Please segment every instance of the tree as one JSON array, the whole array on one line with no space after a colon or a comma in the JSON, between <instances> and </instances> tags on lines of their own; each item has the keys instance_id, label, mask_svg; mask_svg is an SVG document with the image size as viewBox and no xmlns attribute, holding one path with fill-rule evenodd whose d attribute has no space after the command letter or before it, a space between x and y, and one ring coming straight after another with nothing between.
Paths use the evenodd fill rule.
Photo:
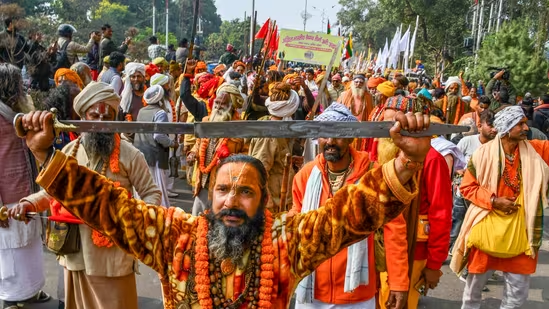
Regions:
<instances>
[{"instance_id":1,"label":"tree","mask_svg":"<svg viewBox=\"0 0 549 309\"><path fill-rule=\"evenodd\" d=\"M547 92L547 86L546 82L548 65L547 61L543 58L543 50L537 51L535 47L535 42L534 38L530 36L528 30L524 25L529 21L517 20L511 22L505 23L498 33L485 38L482 46L478 54L478 58L476 68L472 71L471 76L474 80L481 79L486 80L490 79L489 73L495 71L488 68L491 67L507 67L510 69L511 77L510 81L516 89L518 95L523 95L527 92L537 95Z\"/></svg>"},{"instance_id":2,"label":"tree","mask_svg":"<svg viewBox=\"0 0 549 309\"><path fill-rule=\"evenodd\" d=\"M206 40L206 59L217 60L225 52L227 44L233 45L236 50L241 50L243 55L247 55L247 47L246 40L249 34L249 29L250 21L242 21L239 19L235 19L231 21L223 21L220 28L219 33L210 34ZM262 45L262 40L256 40L255 51L259 51Z\"/></svg>"}]
</instances>

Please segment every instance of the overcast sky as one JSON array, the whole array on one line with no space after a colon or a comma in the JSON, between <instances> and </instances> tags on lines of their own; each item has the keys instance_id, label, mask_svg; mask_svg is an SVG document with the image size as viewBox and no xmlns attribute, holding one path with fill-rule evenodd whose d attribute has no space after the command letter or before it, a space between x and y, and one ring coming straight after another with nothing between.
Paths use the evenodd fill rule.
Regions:
<instances>
[{"instance_id":1,"label":"overcast sky","mask_svg":"<svg viewBox=\"0 0 549 309\"><path fill-rule=\"evenodd\" d=\"M306 0L255 0L255 8L258 13L258 23L260 26L269 18L276 20L279 28L303 30L303 21L301 14L305 9L305 4ZM306 31L326 31L326 24L328 18L332 26L332 32L337 34L337 27L333 25L338 21L336 15L340 8L337 0L308 0L307 11L312 17L307 20ZM222 20L230 20L238 18L242 20L244 17L244 11L249 16L252 10L252 0L216 0L217 11L221 16ZM325 10L325 14L324 29L322 26L322 11Z\"/></svg>"}]
</instances>

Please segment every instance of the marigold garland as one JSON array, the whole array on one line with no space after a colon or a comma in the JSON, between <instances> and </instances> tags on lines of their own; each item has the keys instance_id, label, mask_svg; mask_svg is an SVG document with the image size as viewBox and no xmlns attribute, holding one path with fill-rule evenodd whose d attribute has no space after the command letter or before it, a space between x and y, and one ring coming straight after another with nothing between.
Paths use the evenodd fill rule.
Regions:
<instances>
[{"instance_id":1,"label":"marigold garland","mask_svg":"<svg viewBox=\"0 0 549 309\"><path fill-rule=\"evenodd\" d=\"M213 309L213 302L210 290L209 257L209 253L207 236L209 227L207 219L203 216L198 218L198 226L195 250L196 264L195 289L197 293L200 306L204 309ZM272 214L269 210L265 210L265 221L262 244L261 255L261 267L258 309L267 309L271 308L271 299L273 287L274 269L273 263L274 261L274 251L272 237L272 229L273 221Z\"/></svg>"},{"instance_id":2,"label":"marigold garland","mask_svg":"<svg viewBox=\"0 0 549 309\"><path fill-rule=\"evenodd\" d=\"M170 99L169 104L170 102L172 114L172 122L177 122L177 115L176 115L177 113L174 101Z\"/></svg>"},{"instance_id":3,"label":"marigold garland","mask_svg":"<svg viewBox=\"0 0 549 309\"><path fill-rule=\"evenodd\" d=\"M214 154L214 156L208 166L205 166L206 157L207 153L207 149L210 141L210 139L206 138L204 138L200 140L199 158L199 168L201 172L201 173L206 174L210 173L213 168L220 162L221 158L219 157L219 153L216 151ZM227 144L227 139L223 139L221 142L221 147L225 146L226 148Z\"/></svg>"}]
</instances>

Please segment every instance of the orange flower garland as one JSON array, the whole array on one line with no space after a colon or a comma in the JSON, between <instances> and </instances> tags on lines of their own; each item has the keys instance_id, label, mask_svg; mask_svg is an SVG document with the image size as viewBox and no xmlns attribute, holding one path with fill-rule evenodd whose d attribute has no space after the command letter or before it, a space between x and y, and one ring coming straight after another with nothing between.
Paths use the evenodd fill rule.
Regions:
<instances>
[{"instance_id":1,"label":"orange flower garland","mask_svg":"<svg viewBox=\"0 0 549 309\"><path fill-rule=\"evenodd\" d=\"M208 145L210 140L208 138L204 138L200 140L199 159L199 167L200 171L204 174L206 174L210 173L213 168L220 162L220 159L217 150L214 154L214 156L211 161L207 167L205 165L206 158ZM221 143L222 143L222 147L227 145L227 139L223 139Z\"/></svg>"},{"instance_id":2,"label":"orange flower garland","mask_svg":"<svg viewBox=\"0 0 549 309\"><path fill-rule=\"evenodd\" d=\"M195 284L195 289L197 293L200 306L204 309L213 309L213 301L211 297L210 286L209 261L209 253L207 237L209 227L207 219L203 216L198 218L198 226L195 250L196 261L195 265L196 269ZM265 223L263 235L261 254L261 266L258 309L267 309L271 308L271 299L273 287L274 271L274 251L272 237L272 229L273 221L272 214L269 210L265 210Z\"/></svg>"}]
</instances>

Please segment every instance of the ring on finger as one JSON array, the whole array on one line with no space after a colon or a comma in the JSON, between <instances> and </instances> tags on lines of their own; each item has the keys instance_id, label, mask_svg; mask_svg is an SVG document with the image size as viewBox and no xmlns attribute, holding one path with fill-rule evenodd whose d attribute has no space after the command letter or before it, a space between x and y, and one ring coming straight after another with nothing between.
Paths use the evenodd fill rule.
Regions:
<instances>
[{"instance_id":1,"label":"ring on finger","mask_svg":"<svg viewBox=\"0 0 549 309\"><path fill-rule=\"evenodd\" d=\"M15 215L15 217L18 221L19 220L21 216L19 213Z\"/></svg>"}]
</instances>

